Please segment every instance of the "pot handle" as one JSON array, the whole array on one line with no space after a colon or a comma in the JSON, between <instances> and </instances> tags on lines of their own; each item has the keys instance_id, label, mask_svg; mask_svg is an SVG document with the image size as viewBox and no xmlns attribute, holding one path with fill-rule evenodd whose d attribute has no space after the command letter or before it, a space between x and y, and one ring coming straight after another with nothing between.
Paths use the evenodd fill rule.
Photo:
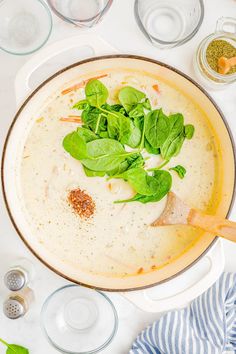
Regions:
<instances>
[{"instance_id":1,"label":"pot handle","mask_svg":"<svg viewBox=\"0 0 236 354\"><path fill-rule=\"evenodd\" d=\"M154 288L136 291L126 292L120 293L123 296L135 305L140 309L147 312L161 312L168 311L172 309L181 308L185 306L194 299L200 295L213 285L213 284L219 277L223 271L225 262L223 249L221 240L218 240L211 250L207 254L204 258L208 260L208 266L204 276L200 278L197 282L192 285L186 287L182 286L186 281L184 281L184 276L188 277L188 273L194 271L197 275L199 263L198 263L189 270L171 281L172 282L176 281L181 284L181 288L178 293L170 296L152 299L148 293L154 289L157 293L159 287L163 295L163 286L168 283L164 283ZM175 287L173 283L171 288Z\"/></svg>"},{"instance_id":2,"label":"pot handle","mask_svg":"<svg viewBox=\"0 0 236 354\"><path fill-rule=\"evenodd\" d=\"M91 34L82 34L64 39L56 42L43 48L36 53L32 58L27 61L24 65L18 72L15 79L15 88L16 102L18 106L27 96L31 91L29 85L29 81L32 74L42 65L52 58L62 53L74 48L85 46L92 48L95 56L116 53L116 49L114 48L100 37L94 34L90 33Z\"/></svg>"}]
</instances>

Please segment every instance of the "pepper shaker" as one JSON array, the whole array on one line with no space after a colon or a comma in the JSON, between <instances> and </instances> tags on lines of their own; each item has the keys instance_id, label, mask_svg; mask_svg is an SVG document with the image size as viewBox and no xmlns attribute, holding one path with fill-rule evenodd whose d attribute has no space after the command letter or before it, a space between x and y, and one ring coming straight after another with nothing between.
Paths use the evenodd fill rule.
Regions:
<instances>
[{"instance_id":1,"label":"pepper shaker","mask_svg":"<svg viewBox=\"0 0 236 354\"><path fill-rule=\"evenodd\" d=\"M34 295L33 290L29 288L24 288L21 292L17 293L11 293L4 302L3 305L3 311L4 315L10 319L17 319L24 316L28 311L30 306L34 299Z\"/></svg>"},{"instance_id":2,"label":"pepper shaker","mask_svg":"<svg viewBox=\"0 0 236 354\"><path fill-rule=\"evenodd\" d=\"M11 291L18 291L24 288L29 285L32 281L34 277L34 269L32 264L29 260L22 258L21 258L17 260L16 265L15 265L9 269L9 271L5 274L4 279L4 283L7 288Z\"/></svg>"}]
</instances>

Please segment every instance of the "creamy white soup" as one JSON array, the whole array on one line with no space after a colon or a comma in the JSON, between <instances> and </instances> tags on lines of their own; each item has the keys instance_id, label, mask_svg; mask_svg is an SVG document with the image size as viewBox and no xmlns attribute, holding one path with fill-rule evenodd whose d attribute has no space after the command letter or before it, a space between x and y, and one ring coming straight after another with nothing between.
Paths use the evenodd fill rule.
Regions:
<instances>
[{"instance_id":1,"label":"creamy white soup","mask_svg":"<svg viewBox=\"0 0 236 354\"><path fill-rule=\"evenodd\" d=\"M202 234L199 230L189 227L173 226L154 228L149 226L162 212L166 202L166 197L159 202L144 204L139 203L113 204L114 200L130 198L135 193L126 181L115 179L107 181L106 177L98 177L90 178L85 175L80 162L74 159L63 149L62 142L65 135L77 128L77 123L62 122L59 118L80 114L71 108L75 102L84 98L84 88L81 89L63 96L59 91L51 97L49 104L34 118L35 122L25 144L21 167L21 184L25 209L32 232L41 244L61 261L85 271L114 277L150 272L166 265L187 251ZM186 140L179 155L171 160L165 169L181 164L186 168L187 173L184 179L180 179L175 172L172 173L173 181L172 190L191 205L206 211L211 211L213 204L212 198L217 199L218 153L215 148L214 133L202 111L184 94L162 81L139 72L111 71L101 80L110 91L109 103L117 103L117 91L123 86L130 85L146 93L150 100L153 108L162 107L166 114L181 112L184 116L185 124L190 123L195 126L195 134L192 140ZM77 188L83 190L92 197L95 204L95 214L88 219L82 218L74 212L67 199L69 191ZM161 161L161 157L153 157L146 161L146 167L156 167ZM160 93L156 92L151 86L158 84Z\"/></svg>"}]
</instances>

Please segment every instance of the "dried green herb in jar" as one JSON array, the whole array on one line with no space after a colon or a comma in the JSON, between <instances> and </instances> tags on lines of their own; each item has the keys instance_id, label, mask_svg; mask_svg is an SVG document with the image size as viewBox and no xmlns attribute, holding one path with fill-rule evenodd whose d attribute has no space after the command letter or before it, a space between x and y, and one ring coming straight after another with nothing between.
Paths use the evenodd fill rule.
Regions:
<instances>
[{"instance_id":1,"label":"dried green herb in jar","mask_svg":"<svg viewBox=\"0 0 236 354\"><path fill-rule=\"evenodd\" d=\"M213 40L208 46L206 52L206 58L209 65L215 72L218 72L218 61L222 56L228 58L228 59L236 56L236 48L226 40ZM232 74L236 72L236 66L233 66L227 74L227 75Z\"/></svg>"}]
</instances>

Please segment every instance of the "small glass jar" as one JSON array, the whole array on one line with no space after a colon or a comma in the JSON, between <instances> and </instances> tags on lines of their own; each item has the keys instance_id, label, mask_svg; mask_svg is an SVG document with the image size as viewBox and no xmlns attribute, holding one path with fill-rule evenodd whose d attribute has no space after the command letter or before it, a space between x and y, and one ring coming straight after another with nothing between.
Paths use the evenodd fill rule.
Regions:
<instances>
[{"instance_id":1,"label":"small glass jar","mask_svg":"<svg viewBox=\"0 0 236 354\"><path fill-rule=\"evenodd\" d=\"M179 46L190 40L198 31L203 21L204 15L204 4L203 0L157 0L135 0L134 9L135 18L140 29L148 40L157 47L161 49L166 49Z\"/></svg>"},{"instance_id":2,"label":"small glass jar","mask_svg":"<svg viewBox=\"0 0 236 354\"><path fill-rule=\"evenodd\" d=\"M53 0L46 0L54 13L63 20L72 24L73 24L82 29L90 28L97 24L101 20L112 4L113 0Z\"/></svg>"},{"instance_id":3,"label":"small glass jar","mask_svg":"<svg viewBox=\"0 0 236 354\"><path fill-rule=\"evenodd\" d=\"M194 58L194 66L196 74L199 80L202 84L208 88L213 89L223 89L228 85L236 82L236 73L223 75L213 70L210 66L207 61L206 55L207 49L210 43L215 40L223 40L228 42L236 48L236 18L222 17L217 22L216 29L215 33L211 34L204 39L199 45Z\"/></svg>"},{"instance_id":4,"label":"small glass jar","mask_svg":"<svg viewBox=\"0 0 236 354\"><path fill-rule=\"evenodd\" d=\"M52 16L49 8L44 0L0 0L0 49L1 49L11 54L20 55L25 55L33 53L42 47L48 40L52 30Z\"/></svg>"}]
</instances>

